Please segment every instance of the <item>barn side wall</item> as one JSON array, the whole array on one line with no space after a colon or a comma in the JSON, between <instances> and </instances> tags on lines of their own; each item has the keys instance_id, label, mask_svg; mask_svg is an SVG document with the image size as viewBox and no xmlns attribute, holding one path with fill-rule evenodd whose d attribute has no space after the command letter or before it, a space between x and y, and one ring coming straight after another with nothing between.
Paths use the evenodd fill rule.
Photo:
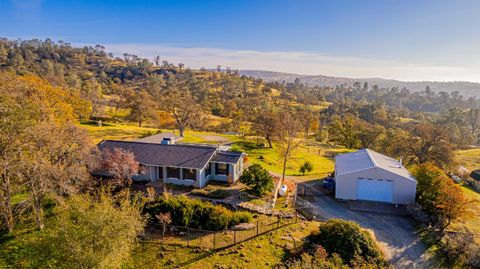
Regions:
<instances>
[{"instance_id":1,"label":"barn side wall","mask_svg":"<svg viewBox=\"0 0 480 269\"><path fill-rule=\"evenodd\" d=\"M336 187L335 196L337 199L350 200L357 200L357 184L358 178L386 179L394 181L393 186L393 203L398 204L409 204L415 202L416 186L416 182L403 177L380 168L376 167L351 173L344 175L337 175L336 180Z\"/></svg>"}]
</instances>

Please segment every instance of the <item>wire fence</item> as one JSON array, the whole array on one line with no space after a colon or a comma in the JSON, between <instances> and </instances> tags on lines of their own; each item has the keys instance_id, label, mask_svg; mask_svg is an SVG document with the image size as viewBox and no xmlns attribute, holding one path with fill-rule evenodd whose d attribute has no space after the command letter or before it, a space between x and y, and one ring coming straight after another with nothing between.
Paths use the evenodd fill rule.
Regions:
<instances>
[{"instance_id":1,"label":"wire fence","mask_svg":"<svg viewBox=\"0 0 480 269\"><path fill-rule=\"evenodd\" d=\"M295 214L295 218L284 218L280 217L261 220L238 227L240 228L218 231L205 230L171 225L162 226L159 222L150 222L145 230L144 240L153 240L160 241L165 244L193 247L211 250L215 250L229 247L269 232L277 229L297 222L302 217Z\"/></svg>"}]
</instances>

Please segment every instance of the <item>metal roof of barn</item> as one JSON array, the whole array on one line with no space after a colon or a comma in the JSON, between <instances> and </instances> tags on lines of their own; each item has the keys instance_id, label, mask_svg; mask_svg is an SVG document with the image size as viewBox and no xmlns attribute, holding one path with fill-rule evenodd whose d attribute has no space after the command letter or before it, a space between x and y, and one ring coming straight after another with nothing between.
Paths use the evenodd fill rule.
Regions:
<instances>
[{"instance_id":1,"label":"metal roof of barn","mask_svg":"<svg viewBox=\"0 0 480 269\"><path fill-rule=\"evenodd\" d=\"M343 175L365 170L377 167L383 169L387 171L401 176L408 179L415 180L413 176L409 172L398 160L368 149L363 149L358 151L337 155L335 158L335 170L337 175Z\"/></svg>"}]
</instances>

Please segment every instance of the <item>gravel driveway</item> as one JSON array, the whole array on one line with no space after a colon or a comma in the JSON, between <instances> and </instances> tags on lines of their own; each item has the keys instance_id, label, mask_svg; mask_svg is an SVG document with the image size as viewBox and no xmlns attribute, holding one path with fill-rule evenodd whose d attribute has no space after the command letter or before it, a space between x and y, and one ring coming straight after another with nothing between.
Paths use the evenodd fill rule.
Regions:
<instances>
[{"instance_id":1,"label":"gravel driveway","mask_svg":"<svg viewBox=\"0 0 480 269\"><path fill-rule=\"evenodd\" d=\"M390 263L396 268L432 268L434 263L427 253L424 245L420 240L410 219L402 216L353 211L348 208L346 203L338 202L323 192L314 187L310 188L316 195L308 196L308 200L314 205L315 214L321 216L326 219L337 218L354 221L358 223L363 227L372 231L376 238L380 243Z\"/></svg>"}]
</instances>

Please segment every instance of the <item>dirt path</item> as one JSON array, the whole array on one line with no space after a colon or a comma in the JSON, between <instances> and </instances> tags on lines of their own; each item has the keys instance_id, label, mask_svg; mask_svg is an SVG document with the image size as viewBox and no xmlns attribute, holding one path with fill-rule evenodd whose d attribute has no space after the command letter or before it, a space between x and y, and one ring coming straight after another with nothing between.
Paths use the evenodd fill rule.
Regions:
<instances>
[{"instance_id":1,"label":"dirt path","mask_svg":"<svg viewBox=\"0 0 480 269\"><path fill-rule=\"evenodd\" d=\"M309 200L315 206L315 213L327 219L336 218L355 221L365 228L370 230L380 243L389 261L394 268L431 268L434 263L431 257L426 253L426 249L424 245L420 240L410 219L406 217L394 215L360 212L350 210L345 203L338 202L324 193L312 187L314 194Z\"/></svg>"}]
</instances>

